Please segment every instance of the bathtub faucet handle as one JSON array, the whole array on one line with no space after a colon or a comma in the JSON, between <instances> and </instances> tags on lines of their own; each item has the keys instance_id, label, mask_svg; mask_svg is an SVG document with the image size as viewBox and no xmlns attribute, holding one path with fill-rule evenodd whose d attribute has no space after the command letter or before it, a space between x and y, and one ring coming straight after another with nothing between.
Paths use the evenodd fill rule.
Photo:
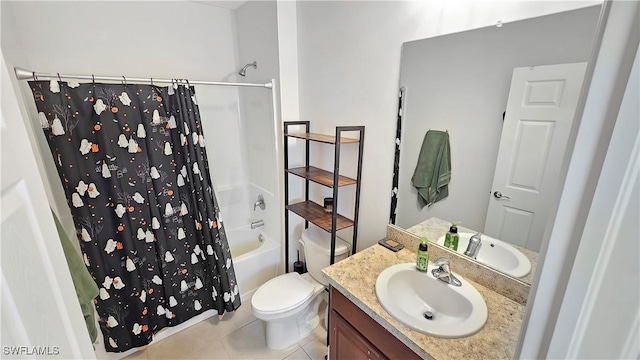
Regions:
<instances>
[{"instance_id":1,"label":"bathtub faucet handle","mask_svg":"<svg viewBox=\"0 0 640 360\"><path fill-rule=\"evenodd\" d=\"M258 197L257 201L254 204L254 212L258 206L259 207L263 210L265 210L266 206L263 195L259 194Z\"/></svg>"}]
</instances>

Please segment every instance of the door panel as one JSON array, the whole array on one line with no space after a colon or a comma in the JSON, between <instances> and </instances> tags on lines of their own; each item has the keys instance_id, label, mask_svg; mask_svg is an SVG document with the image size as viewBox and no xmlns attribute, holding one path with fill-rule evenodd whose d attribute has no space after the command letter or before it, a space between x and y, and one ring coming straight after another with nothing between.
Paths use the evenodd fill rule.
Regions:
<instances>
[{"instance_id":1,"label":"door panel","mask_svg":"<svg viewBox=\"0 0 640 360\"><path fill-rule=\"evenodd\" d=\"M553 134L554 122L523 120L518 123L517 137L514 147L514 152L512 159L510 178L508 182L509 187L527 191L539 192L550 147Z\"/></svg>"},{"instance_id":2,"label":"door panel","mask_svg":"<svg viewBox=\"0 0 640 360\"><path fill-rule=\"evenodd\" d=\"M567 64L527 67L514 69L500 144L485 226L485 234L535 251L539 251L546 224L547 216L557 182L582 85L587 63ZM503 197L497 196L496 192L502 193Z\"/></svg>"}]
</instances>

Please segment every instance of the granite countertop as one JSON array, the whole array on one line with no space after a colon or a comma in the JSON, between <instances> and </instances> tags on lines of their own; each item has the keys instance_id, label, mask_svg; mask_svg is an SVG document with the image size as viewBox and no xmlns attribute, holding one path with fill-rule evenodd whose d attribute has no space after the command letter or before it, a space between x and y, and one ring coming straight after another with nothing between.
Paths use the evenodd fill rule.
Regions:
<instances>
[{"instance_id":1,"label":"granite countertop","mask_svg":"<svg viewBox=\"0 0 640 360\"><path fill-rule=\"evenodd\" d=\"M445 235L449 230L450 225L451 227L451 222L434 217L433 217L423 222L406 229L406 231L420 237L425 236L431 241L435 243L440 237ZM531 263L531 271L526 275L518 279L528 284L532 284L536 270L538 258L538 253L534 251L513 244L509 244L521 252ZM478 231L458 225L458 233L476 233Z\"/></svg>"},{"instance_id":2,"label":"granite countertop","mask_svg":"<svg viewBox=\"0 0 640 360\"><path fill-rule=\"evenodd\" d=\"M415 262L416 258L415 252L405 249L395 253L377 244L322 270L323 274L328 280L330 284L381 325L420 356L427 359L513 359L525 310L524 306L477 283L467 279L482 295L487 305L488 313L487 321L482 330L472 336L456 339L443 339L422 334L406 327L390 316L382 307L378 301L375 292L375 283L379 274L386 268L399 263Z\"/></svg>"}]
</instances>

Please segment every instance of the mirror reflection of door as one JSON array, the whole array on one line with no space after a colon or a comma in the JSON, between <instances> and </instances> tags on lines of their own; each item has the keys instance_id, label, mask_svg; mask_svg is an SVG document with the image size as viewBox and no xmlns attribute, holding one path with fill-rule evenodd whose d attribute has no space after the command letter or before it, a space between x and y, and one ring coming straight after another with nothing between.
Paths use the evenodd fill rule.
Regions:
<instances>
[{"instance_id":1,"label":"mirror reflection of door","mask_svg":"<svg viewBox=\"0 0 640 360\"><path fill-rule=\"evenodd\" d=\"M554 190L561 168L564 154L579 98L587 63L582 63L567 64L514 68L507 104L507 108L489 202L484 232L491 236L534 251L539 251L546 224L548 212L554 196Z\"/></svg>"},{"instance_id":2,"label":"mirror reflection of door","mask_svg":"<svg viewBox=\"0 0 640 360\"><path fill-rule=\"evenodd\" d=\"M492 26L403 43L399 85L404 88L402 104L398 164L397 175L397 189L391 189L398 199L390 213L396 216L393 223L402 228L409 229L434 217L446 221L462 221L461 227L485 233L491 237L503 240L523 250L537 252L545 229L547 216L537 214L534 220L516 216L514 209L500 226L506 229L520 229L524 220L531 222L528 237L535 240L523 240L524 236L514 236L517 240L504 239L507 235L490 229L486 219L492 217L488 212L490 205L514 205L507 197L515 199L520 196L503 183L493 183L497 167L511 164L498 156L508 119L503 120L503 113L507 107L513 73L515 68L538 69L559 64L584 63L590 58L601 6L589 6L559 13L506 23L501 27ZM419 150L428 129L449 131L451 147L451 178L448 197L428 207L420 208L415 189L410 180L417 164ZM561 160L567 142L557 137L559 124L555 124L548 154L541 160ZM528 142L548 135L549 128L528 122L522 141ZM556 175L551 177L550 201L545 213L557 202L556 191L559 182ZM534 100L547 96L543 90L554 86L538 86L532 95ZM541 164L536 168L518 168L520 177L537 173ZM541 161L540 154L533 153L523 160L523 164ZM549 192L541 184L540 194ZM503 198L495 199L494 192L499 192ZM518 178L519 183L531 184ZM514 112L508 109L506 116ZM563 150L555 151L559 145Z\"/></svg>"}]
</instances>

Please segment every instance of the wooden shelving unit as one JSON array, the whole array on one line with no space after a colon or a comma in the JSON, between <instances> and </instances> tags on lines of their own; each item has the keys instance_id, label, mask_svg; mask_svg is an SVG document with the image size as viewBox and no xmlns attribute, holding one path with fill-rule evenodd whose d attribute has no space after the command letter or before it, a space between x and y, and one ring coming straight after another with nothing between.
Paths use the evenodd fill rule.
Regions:
<instances>
[{"instance_id":1,"label":"wooden shelving unit","mask_svg":"<svg viewBox=\"0 0 640 360\"><path fill-rule=\"evenodd\" d=\"M291 134L289 133L285 133L285 137L289 137L296 138L313 141L320 142L328 144L336 144L336 137L334 136L322 134L312 133L295 133ZM360 141L357 139L340 137L340 143L345 144L350 144L357 143Z\"/></svg>"},{"instance_id":2,"label":"wooden shelving unit","mask_svg":"<svg viewBox=\"0 0 640 360\"><path fill-rule=\"evenodd\" d=\"M311 166L307 167L302 167L285 170L287 172L309 180L310 181L329 187L333 187L333 182L334 178L332 172L327 171ZM339 175L338 186L339 187L350 185L355 185L358 180L347 177Z\"/></svg>"},{"instance_id":3,"label":"wooden shelving unit","mask_svg":"<svg viewBox=\"0 0 640 360\"><path fill-rule=\"evenodd\" d=\"M306 201L286 206L287 209L295 213L301 217L328 232L330 232L332 227L332 218L331 214L327 214L322 206L312 201ZM338 214L337 217L336 230L341 230L353 226L354 222L351 220L343 216Z\"/></svg>"},{"instance_id":4,"label":"wooden shelving unit","mask_svg":"<svg viewBox=\"0 0 640 360\"><path fill-rule=\"evenodd\" d=\"M331 265L335 259L335 251L336 231L353 227L352 254L356 252L357 240L357 232L362 164L362 158L364 135L364 126L342 126L336 127L335 136L330 135L313 133L309 131L310 125L309 121L298 121L294 122L284 122L284 155L285 177L285 263L286 273L289 269L289 212L293 212L305 220L305 228L309 227L310 222L331 234ZM310 166L309 142L316 142L333 145L334 157L334 167L333 172ZM341 146L347 144L358 144L357 174L355 179L348 177L339 174L340 164L340 154ZM309 200L309 187L311 182L333 189L333 211L329 213L325 212L323 206ZM337 213L339 193L337 188L346 186L356 186L353 220ZM289 156L288 147L290 138L305 140L305 166L289 168ZM289 179L288 174L295 175L305 180L305 200L294 204L289 204ZM289 133L289 126L304 126L305 131L301 133ZM342 132L358 132L358 138L343 137Z\"/></svg>"}]
</instances>

